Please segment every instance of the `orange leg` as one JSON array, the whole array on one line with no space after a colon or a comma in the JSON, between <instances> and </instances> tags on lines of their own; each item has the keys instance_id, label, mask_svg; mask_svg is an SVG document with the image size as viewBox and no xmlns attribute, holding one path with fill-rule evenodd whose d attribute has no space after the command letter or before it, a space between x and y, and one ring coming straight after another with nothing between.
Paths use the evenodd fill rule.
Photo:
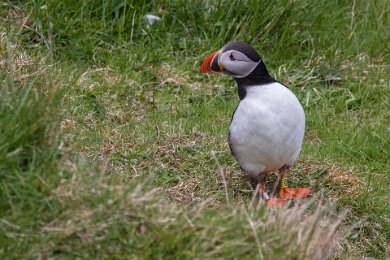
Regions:
<instances>
[{"instance_id":1,"label":"orange leg","mask_svg":"<svg viewBox=\"0 0 390 260\"><path fill-rule=\"evenodd\" d=\"M279 193L279 197L282 199L298 199L308 197L312 190L308 188L288 188L287 178L286 177L287 167L283 166L283 167L279 169L281 182L281 188Z\"/></svg>"},{"instance_id":2,"label":"orange leg","mask_svg":"<svg viewBox=\"0 0 390 260\"><path fill-rule=\"evenodd\" d=\"M285 199L281 198L270 198L268 194L265 189L265 187L263 183L259 182L257 185L257 188L259 192L261 197L263 198L268 206L279 207L285 205L287 201Z\"/></svg>"}]
</instances>

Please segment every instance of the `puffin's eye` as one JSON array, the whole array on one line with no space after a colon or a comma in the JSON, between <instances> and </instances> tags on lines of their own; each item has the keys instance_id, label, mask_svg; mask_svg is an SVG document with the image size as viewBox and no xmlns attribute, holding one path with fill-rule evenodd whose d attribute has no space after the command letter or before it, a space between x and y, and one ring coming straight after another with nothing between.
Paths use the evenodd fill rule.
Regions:
<instances>
[{"instance_id":1,"label":"puffin's eye","mask_svg":"<svg viewBox=\"0 0 390 260\"><path fill-rule=\"evenodd\" d=\"M233 57L233 53L231 53L229 57L231 61L232 61L236 60L234 56Z\"/></svg>"}]
</instances>

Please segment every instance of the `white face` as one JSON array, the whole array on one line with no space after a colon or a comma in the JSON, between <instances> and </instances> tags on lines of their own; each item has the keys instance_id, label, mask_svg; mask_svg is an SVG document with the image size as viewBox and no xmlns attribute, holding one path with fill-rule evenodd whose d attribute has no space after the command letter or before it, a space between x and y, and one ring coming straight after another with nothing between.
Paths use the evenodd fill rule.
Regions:
<instances>
[{"instance_id":1,"label":"white face","mask_svg":"<svg viewBox=\"0 0 390 260\"><path fill-rule=\"evenodd\" d=\"M225 73L236 78L242 78L248 76L256 67L261 61L255 62L253 61L244 54L241 52L234 50L229 50L221 53L218 58L218 62L220 66L224 68L223 71Z\"/></svg>"}]
</instances>

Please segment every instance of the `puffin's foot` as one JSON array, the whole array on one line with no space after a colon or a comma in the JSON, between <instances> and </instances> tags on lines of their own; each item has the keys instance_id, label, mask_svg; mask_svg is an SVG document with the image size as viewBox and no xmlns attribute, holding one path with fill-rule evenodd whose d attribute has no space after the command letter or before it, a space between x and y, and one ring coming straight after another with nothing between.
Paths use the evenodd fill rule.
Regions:
<instances>
[{"instance_id":1,"label":"puffin's foot","mask_svg":"<svg viewBox=\"0 0 390 260\"><path fill-rule=\"evenodd\" d=\"M304 198L309 196L312 191L310 188L289 188L285 187L287 188L281 188L279 195L281 199L299 199Z\"/></svg>"},{"instance_id":2,"label":"puffin's foot","mask_svg":"<svg viewBox=\"0 0 390 260\"><path fill-rule=\"evenodd\" d=\"M266 204L271 207L281 207L287 204L287 200L286 200L282 198L270 198L266 200Z\"/></svg>"}]
</instances>

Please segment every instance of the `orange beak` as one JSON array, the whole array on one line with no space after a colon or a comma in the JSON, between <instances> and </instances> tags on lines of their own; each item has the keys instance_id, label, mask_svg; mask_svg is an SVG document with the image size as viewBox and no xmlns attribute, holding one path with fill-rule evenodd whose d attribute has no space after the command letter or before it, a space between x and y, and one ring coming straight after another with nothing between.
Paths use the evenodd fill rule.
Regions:
<instances>
[{"instance_id":1,"label":"orange beak","mask_svg":"<svg viewBox=\"0 0 390 260\"><path fill-rule=\"evenodd\" d=\"M220 51L217 51L211 54L205 59L200 68L199 73L210 73L219 72L220 70L221 69L217 66L213 66L213 70L212 67L215 58L219 58L217 57L220 53Z\"/></svg>"}]
</instances>

